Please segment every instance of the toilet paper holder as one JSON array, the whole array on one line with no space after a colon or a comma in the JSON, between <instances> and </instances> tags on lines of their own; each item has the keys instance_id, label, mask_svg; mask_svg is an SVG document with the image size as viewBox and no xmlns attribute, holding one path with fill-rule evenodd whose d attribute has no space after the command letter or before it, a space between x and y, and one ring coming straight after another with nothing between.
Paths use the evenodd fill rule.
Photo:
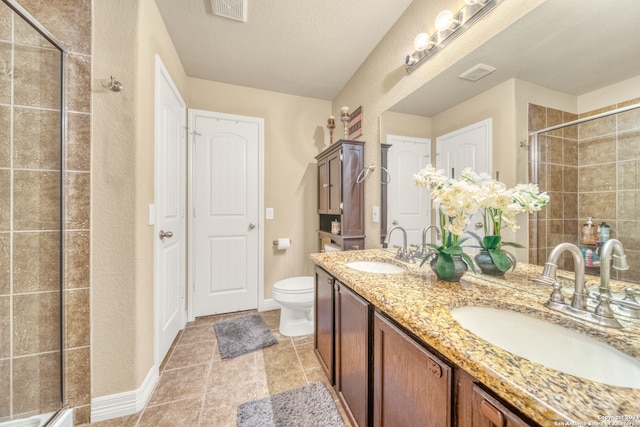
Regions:
<instances>
[{"instance_id":1,"label":"toilet paper holder","mask_svg":"<svg viewBox=\"0 0 640 427\"><path fill-rule=\"evenodd\" d=\"M277 240L273 240L273 246L278 246L278 240L276 239ZM293 242L291 241L293 240L289 239L290 244Z\"/></svg>"}]
</instances>

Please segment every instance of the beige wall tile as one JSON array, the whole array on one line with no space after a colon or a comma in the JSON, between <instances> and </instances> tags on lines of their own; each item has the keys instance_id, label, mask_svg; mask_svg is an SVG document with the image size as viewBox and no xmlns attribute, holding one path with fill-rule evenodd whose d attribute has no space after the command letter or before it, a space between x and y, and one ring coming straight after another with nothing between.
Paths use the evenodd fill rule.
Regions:
<instances>
[{"instance_id":1,"label":"beige wall tile","mask_svg":"<svg viewBox=\"0 0 640 427\"><path fill-rule=\"evenodd\" d=\"M563 191L565 192L576 193L578 190L578 175L579 171L577 167L571 166L563 166Z\"/></svg>"},{"instance_id":2,"label":"beige wall tile","mask_svg":"<svg viewBox=\"0 0 640 427\"><path fill-rule=\"evenodd\" d=\"M11 376L10 369L10 359L0 359L0 390L10 390L10 380ZM11 393L4 392L0 394L0 421L4 418L8 418L10 415L10 405Z\"/></svg>"},{"instance_id":3,"label":"beige wall tile","mask_svg":"<svg viewBox=\"0 0 640 427\"><path fill-rule=\"evenodd\" d=\"M66 87L66 95L67 111L74 112L90 112L91 102L91 57L72 54L67 55L67 75L68 83Z\"/></svg>"},{"instance_id":4,"label":"beige wall tile","mask_svg":"<svg viewBox=\"0 0 640 427\"><path fill-rule=\"evenodd\" d=\"M587 193L581 193L579 197L579 218L585 221L588 216L596 219L603 218L611 218L616 216L616 193L614 190L609 192Z\"/></svg>"},{"instance_id":5,"label":"beige wall tile","mask_svg":"<svg viewBox=\"0 0 640 427\"><path fill-rule=\"evenodd\" d=\"M640 220L637 219L628 221L624 220L617 221L617 224L609 224L612 228L611 232L612 238L616 238L621 241L626 250L627 249L640 250ZM640 264L629 264L633 266L640 266ZM640 270L638 267L634 269Z\"/></svg>"},{"instance_id":6,"label":"beige wall tile","mask_svg":"<svg viewBox=\"0 0 640 427\"><path fill-rule=\"evenodd\" d=\"M64 344L65 348L70 348L90 346L90 292L88 288L82 289L64 290L64 311L66 314L64 318L65 328Z\"/></svg>"},{"instance_id":7,"label":"beige wall tile","mask_svg":"<svg viewBox=\"0 0 640 427\"><path fill-rule=\"evenodd\" d=\"M52 230L60 228L60 177L58 172L15 170L14 175L14 226L16 230Z\"/></svg>"},{"instance_id":8,"label":"beige wall tile","mask_svg":"<svg viewBox=\"0 0 640 427\"><path fill-rule=\"evenodd\" d=\"M11 221L11 171L8 169L0 169L0 232L5 231L9 231L11 226L10 219Z\"/></svg>"},{"instance_id":9,"label":"beige wall tile","mask_svg":"<svg viewBox=\"0 0 640 427\"><path fill-rule=\"evenodd\" d=\"M0 295L8 295L10 291L10 234L6 232L0 232Z\"/></svg>"},{"instance_id":10,"label":"beige wall tile","mask_svg":"<svg viewBox=\"0 0 640 427\"><path fill-rule=\"evenodd\" d=\"M11 70L12 66L11 57L11 48L9 44L0 41L0 103L5 104L11 104L11 89L12 75L7 72Z\"/></svg>"},{"instance_id":11,"label":"beige wall tile","mask_svg":"<svg viewBox=\"0 0 640 427\"><path fill-rule=\"evenodd\" d=\"M0 360L8 358L11 356L10 345L10 325L10 312L11 314L10 305L10 298L8 295L0 296ZM10 390L7 388L0 388L0 390ZM2 375L0 375L0 383L2 380Z\"/></svg>"},{"instance_id":12,"label":"beige wall tile","mask_svg":"<svg viewBox=\"0 0 640 427\"><path fill-rule=\"evenodd\" d=\"M564 193L562 198L563 212L563 219L567 220L570 219L577 219L578 215L578 193Z\"/></svg>"},{"instance_id":13,"label":"beige wall tile","mask_svg":"<svg viewBox=\"0 0 640 427\"><path fill-rule=\"evenodd\" d=\"M14 233L13 270L14 293L22 293L44 291L54 291L60 289L60 257L61 237L60 232L36 232Z\"/></svg>"},{"instance_id":14,"label":"beige wall tile","mask_svg":"<svg viewBox=\"0 0 640 427\"><path fill-rule=\"evenodd\" d=\"M61 131L60 126L61 120L60 111L55 111L15 107L14 112L14 134L13 147L15 168L46 169L60 169L61 144Z\"/></svg>"},{"instance_id":15,"label":"beige wall tile","mask_svg":"<svg viewBox=\"0 0 640 427\"><path fill-rule=\"evenodd\" d=\"M592 138L597 138L615 133L616 129L616 120L615 116L608 116L598 119L582 123L578 125L578 132L580 140Z\"/></svg>"},{"instance_id":16,"label":"beige wall tile","mask_svg":"<svg viewBox=\"0 0 640 427\"><path fill-rule=\"evenodd\" d=\"M65 228L70 230L79 229L88 229L90 222L90 177L89 173L83 172L69 172L65 174L65 202L67 207L66 211Z\"/></svg>"},{"instance_id":17,"label":"beige wall tile","mask_svg":"<svg viewBox=\"0 0 640 427\"><path fill-rule=\"evenodd\" d=\"M617 163L617 170L618 188L621 190L631 190L640 188L640 157L639 159L627 161L621 161Z\"/></svg>"},{"instance_id":18,"label":"beige wall tile","mask_svg":"<svg viewBox=\"0 0 640 427\"><path fill-rule=\"evenodd\" d=\"M0 10L0 40L7 41L11 40L11 21L13 13L8 7L2 7Z\"/></svg>"},{"instance_id":19,"label":"beige wall tile","mask_svg":"<svg viewBox=\"0 0 640 427\"><path fill-rule=\"evenodd\" d=\"M44 413L57 410L60 406L59 394L60 382L60 352L49 353L13 359L13 388L14 392L13 409L13 414L23 414Z\"/></svg>"},{"instance_id":20,"label":"beige wall tile","mask_svg":"<svg viewBox=\"0 0 640 427\"><path fill-rule=\"evenodd\" d=\"M88 231L66 231L65 235L66 251L64 260L65 264L64 269L65 289L80 288L90 287L90 236Z\"/></svg>"},{"instance_id":21,"label":"beige wall tile","mask_svg":"<svg viewBox=\"0 0 640 427\"><path fill-rule=\"evenodd\" d=\"M91 1L85 0L58 0L50 2L38 0L20 0L20 4L27 10L49 31L64 45L65 49L74 52L89 54L91 46Z\"/></svg>"},{"instance_id":22,"label":"beige wall tile","mask_svg":"<svg viewBox=\"0 0 640 427\"><path fill-rule=\"evenodd\" d=\"M636 130L640 129L640 109L636 108L636 109L621 113L617 115L617 130L620 132L631 130Z\"/></svg>"},{"instance_id":23,"label":"beige wall tile","mask_svg":"<svg viewBox=\"0 0 640 427\"><path fill-rule=\"evenodd\" d=\"M31 294L13 295L13 357L45 352L60 350L60 321L59 317L60 307L60 292L45 292Z\"/></svg>"},{"instance_id":24,"label":"beige wall tile","mask_svg":"<svg viewBox=\"0 0 640 427\"><path fill-rule=\"evenodd\" d=\"M578 165L578 142L575 140L563 139L563 164L567 165L576 166Z\"/></svg>"},{"instance_id":25,"label":"beige wall tile","mask_svg":"<svg viewBox=\"0 0 640 427\"><path fill-rule=\"evenodd\" d=\"M628 221L638 220L640 205L640 189L636 189L632 190L618 191L618 203L617 220ZM613 215L609 216L602 216L612 219Z\"/></svg>"},{"instance_id":26,"label":"beige wall tile","mask_svg":"<svg viewBox=\"0 0 640 427\"><path fill-rule=\"evenodd\" d=\"M582 166L602 163L607 162L615 161L616 145L616 139L615 135L609 135L607 136L594 138L584 141L580 141L578 149L579 151L579 165Z\"/></svg>"},{"instance_id":27,"label":"beige wall tile","mask_svg":"<svg viewBox=\"0 0 640 427\"><path fill-rule=\"evenodd\" d=\"M563 176L563 166L560 164L549 164L547 168L547 177L548 181L547 184L546 191L553 192L559 192L563 191L563 183L564 179Z\"/></svg>"},{"instance_id":28,"label":"beige wall tile","mask_svg":"<svg viewBox=\"0 0 640 427\"><path fill-rule=\"evenodd\" d=\"M532 131L538 130L546 128L546 108L544 107L532 104L529 104L528 116L529 128Z\"/></svg>"},{"instance_id":29,"label":"beige wall tile","mask_svg":"<svg viewBox=\"0 0 640 427\"><path fill-rule=\"evenodd\" d=\"M563 164L563 139L560 137L556 137L548 135L546 137L546 149L547 153L546 160L547 163L556 164Z\"/></svg>"},{"instance_id":30,"label":"beige wall tile","mask_svg":"<svg viewBox=\"0 0 640 427\"><path fill-rule=\"evenodd\" d=\"M619 161L628 160L637 160L640 156L640 129L635 131L631 131L619 134L617 139L618 159Z\"/></svg>"},{"instance_id":31,"label":"beige wall tile","mask_svg":"<svg viewBox=\"0 0 640 427\"><path fill-rule=\"evenodd\" d=\"M61 55L59 51L17 45L14 50L14 104L19 105L55 109L59 109L61 100L59 88L61 79L60 67L61 63Z\"/></svg>"},{"instance_id":32,"label":"beige wall tile","mask_svg":"<svg viewBox=\"0 0 640 427\"><path fill-rule=\"evenodd\" d=\"M617 183L616 162L606 163L594 166L579 167L579 191L582 192L605 191L615 191Z\"/></svg>"},{"instance_id":33,"label":"beige wall tile","mask_svg":"<svg viewBox=\"0 0 640 427\"><path fill-rule=\"evenodd\" d=\"M65 365L64 378L66 390L66 395L69 406L73 407L85 405L89 403L91 398L90 381L90 346L78 348L72 348L65 350L64 356L65 360Z\"/></svg>"},{"instance_id":34,"label":"beige wall tile","mask_svg":"<svg viewBox=\"0 0 640 427\"><path fill-rule=\"evenodd\" d=\"M90 114L68 113L66 124L67 139L66 143L65 168L72 171L90 171Z\"/></svg>"}]
</instances>

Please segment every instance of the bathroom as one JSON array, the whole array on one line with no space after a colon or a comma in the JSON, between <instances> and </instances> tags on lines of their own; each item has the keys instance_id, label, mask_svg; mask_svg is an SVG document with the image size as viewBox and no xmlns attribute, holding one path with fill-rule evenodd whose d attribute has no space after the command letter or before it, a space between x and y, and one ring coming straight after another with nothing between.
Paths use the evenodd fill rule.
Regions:
<instances>
[{"instance_id":1,"label":"bathroom","mask_svg":"<svg viewBox=\"0 0 640 427\"><path fill-rule=\"evenodd\" d=\"M390 93L370 93L353 80L333 101L296 97L188 77L181 65L156 5L153 0L100 2L79 1L43 2L28 0L19 2L64 43L69 53L66 83L68 160L74 163L65 198L73 222L64 229L69 232L65 248L65 311L68 332L65 342L65 400L70 408L74 408L76 424L90 420L92 399L139 390L154 363L153 346L153 312L149 302L153 300L153 228L147 225L148 205L153 203L153 94L153 56L159 54L190 107L261 117L269 123L285 123L289 139L281 138L282 127L266 129L265 139L268 145L265 204L276 207L275 220L267 225L269 238L265 247L264 295L269 296L269 284L280 279L313 272L308 254L317 250L315 195L311 190L315 185L315 155L329 142L325 127L326 117L344 105L365 106L365 140L378 142L378 117L403 97L446 68L446 64L434 62L435 71L423 68L408 80L399 60L405 53L383 48L376 55L390 57L385 72L376 74L398 83ZM510 140L504 155L512 156L499 167L503 176L515 181L521 171L526 171L526 160L516 168L512 158L522 152L517 143L527 138L527 126L519 122L517 131L513 128L506 138ZM412 39L419 25L408 15L423 16L431 13L415 1L409 13L400 18L406 30L397 29L394 37ZM290 237L294 244L285 256L272 251L270 238ZM375 205L379 189L371 180L366 187L367 213ZM123 91L116 93L106 90L101 86L113 75L123 82ZM367 221L367 247L376 246L376 224ZM600 107L639 97L636 82L626 94L627 98L604 103ZM276 170L281 154L290 165L286 174ZM366 163L377 163L377 156L373 149L366 152ZM519 12L509 9L513 13L503 25L516 20ZM295 117L295 134L290 134L291 117ZM510 90L520 89L523 83L516 82ZM563 102L558 102L557 110L563 110ZM518 237L527 242L527 234Z\"/></svg>"}]
</instances>

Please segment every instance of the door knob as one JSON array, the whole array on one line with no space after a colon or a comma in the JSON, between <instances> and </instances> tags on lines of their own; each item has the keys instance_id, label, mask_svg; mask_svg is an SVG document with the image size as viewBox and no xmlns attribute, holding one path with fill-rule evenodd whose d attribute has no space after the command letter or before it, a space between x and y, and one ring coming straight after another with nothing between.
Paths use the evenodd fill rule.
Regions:
<instances>
[{"instance_id":1,"label":"door knob","mask_svg":"<svg viewBox=\"0 0 640 427\"><path fill-rule=\"evenodd\" d=\"M478 222L475 224L475 228L478 229L479 229L483 228L483 224L482 222Z\"/></svg>"},{"instance_id":2,"label":"door knob","mask_svg":"<svg viewBox=\"0 0 640 427\"><path fill-rule=\"evenodd\" d=\"M160 240L162 240L163 241L165 237L169 238L173 237L173 233L171 231L167 231L161 230L159 234Z\"/></svg>"},{"instance_id":3,"label":"door knob","mask_svg":"<svg viewBox=\"0 0 640 427\"><path fill-rule=\"evenodd\" d=\"M396 220L393 220L392 223L393 226L397 225L400 223Z\"/></svg>"},{"instance_id":4,"label":"door knob","mask_svg":"<svg viewBox=\"0 0 640 427\"><path fill-rule=\"evenodd\" d=\"M252 230L257 226L253 223L250 223L249 225L249 229Z\"/></svg>"}]
</instances>

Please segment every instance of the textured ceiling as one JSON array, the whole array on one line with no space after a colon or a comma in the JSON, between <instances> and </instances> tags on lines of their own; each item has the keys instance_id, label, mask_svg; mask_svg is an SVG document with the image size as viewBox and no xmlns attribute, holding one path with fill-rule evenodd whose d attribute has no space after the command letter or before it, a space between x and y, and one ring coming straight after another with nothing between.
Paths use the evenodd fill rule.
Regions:
<instances>
[{"instance_id":1,"label":"textured ceiling","mask_svg":"<svg viewBox=\"0 0 640 427\"><path fill-rule=\"evenodd\" d=\"M192 77L320 99L333 100L373 49L410 4L410 0L249 0L247 10L248 22L244 23L213 15L210 0L155 0L187 74Z\"/></svg>"},{"instance_id":2,"label":"textured ceiling","mask_svg":"<svg viewBox=\"0 0 640 427\"><path fill-rule=\"evenodd\" d=\"M332 101L365 59L409 5L412 0L249 0L247 24L212 15L210 0L155 0L188 75L192 77ZM573 95L581 95L623 80L640 75L640 0L548 0L393 107L394 111L431 117L511 78L516 78ZM498 68L495 72L475 83L458 78L459 74L479 63Z\"/></svg>"}]
</instances>

